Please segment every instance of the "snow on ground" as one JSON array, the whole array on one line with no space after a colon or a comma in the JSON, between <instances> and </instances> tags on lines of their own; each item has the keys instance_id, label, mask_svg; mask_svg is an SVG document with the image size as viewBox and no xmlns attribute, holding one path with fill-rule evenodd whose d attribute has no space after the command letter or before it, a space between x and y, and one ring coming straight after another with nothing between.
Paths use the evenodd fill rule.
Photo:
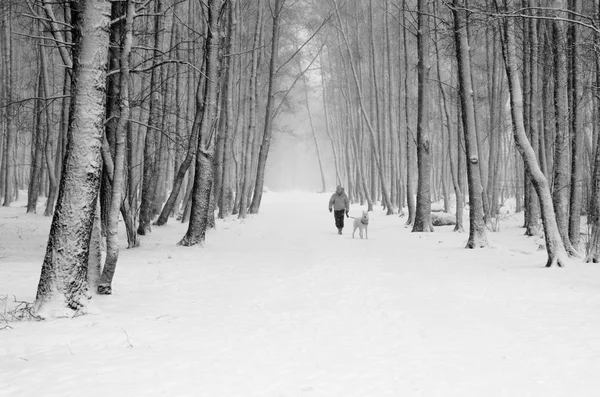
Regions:
<instances>
[{"instance_id":1,"label":"snow on ground","mask_svg":"<svg viewBox=\"0 0 600 397\"><path fill-rule=\"evenodd\" d=\"M452 227L439 227L431 234L410 233L398 216L387 216L379 209L370 215L369 240L352 239L349 224L339 237L327 208L329 195L267 192L259 215L240 222L234 218L218 222L217 230L209 232L204 248L175 246L187 227L172 221L145 238L140 249L121 251L112 296L95 296L90 303L91 314L70 319L10 324L12 328L0 331L0 396L326 396L487 396L597 396L600 385L600 267L574 261L565 268L544 269L545 251L537 251L536 240L523 237L519 216L503 221L500 233L489 233L493 249L463 250L468 235L452 233ZM25 208L1 208L0 213L0 297L28 301L34 299L49 227L49 218L25 214ZM361 208L354 204L350 215L359 216Z\"/></svg>"}]
</instances>

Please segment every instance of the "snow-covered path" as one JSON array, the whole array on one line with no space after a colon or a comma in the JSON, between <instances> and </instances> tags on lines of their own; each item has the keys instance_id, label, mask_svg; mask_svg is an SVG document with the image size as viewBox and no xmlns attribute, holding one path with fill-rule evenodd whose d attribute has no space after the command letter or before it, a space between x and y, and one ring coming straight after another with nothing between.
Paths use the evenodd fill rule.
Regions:
<instances>
[{"instance_id":1,"label":"snow-covered path","mask_svg":"<svg viewBox=\"0 0 600 397\"><path fill-rule=\"evenodd\" d=\"M536 250L535 242L522 237L517 220L507 221L502 232L489 235L495 248L472 251L463 249L467 235L452 233L450 228L437 228L433 234L413 234L403 226L404 220L376 211L371 217L369 240L352 239L349 219L343 235L338 236L327 208L328 195L267 193L259 215L242 222L233 219L218 223L218 230L209 232L205 248L174 246L186 231L184 225L172 224L154 230L141 249L122 251L112 297L93 297L89 315L67 320L12 324L13 329L0 331L0 395L5 396L345 396L597 396L600 385L600 271L596 266L573 262L565 269L543 269L545 254ZM0 296L15 294L20 299L33 301L49 221L37 216L24 221L37 226L35 251L21 261L19 239L0 264ZM0 238L10 237L11 222L0 230ZM359 216L360 208L353 205L350 215Z\"/></svg>"}]
</instances>

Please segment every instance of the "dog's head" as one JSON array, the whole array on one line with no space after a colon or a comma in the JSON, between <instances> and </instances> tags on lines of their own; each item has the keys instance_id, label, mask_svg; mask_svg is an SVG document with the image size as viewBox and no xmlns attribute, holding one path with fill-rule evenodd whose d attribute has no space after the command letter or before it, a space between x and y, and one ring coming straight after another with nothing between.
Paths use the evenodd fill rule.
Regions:
<instances>
[{"instance_id":1,"label":"dog's head","mask_svg":"<svg viewBox=\"0 0 600 397\"><path fill-rule=\"evenodd\" d=\"M369 217L368 212L364 211L363 210L361 218L361 222L364 224L368 224L369 220Z\"/></svg>"}]
</instances>

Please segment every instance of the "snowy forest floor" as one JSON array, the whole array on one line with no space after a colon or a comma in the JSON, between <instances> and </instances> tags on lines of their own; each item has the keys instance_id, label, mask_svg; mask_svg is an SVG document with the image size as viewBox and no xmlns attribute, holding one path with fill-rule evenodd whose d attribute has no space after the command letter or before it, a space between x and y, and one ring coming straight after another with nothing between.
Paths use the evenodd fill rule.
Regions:
<instances>
[{"instance_id":1,"label":"snowy forest floor","mask_svg":"<svg viewBox=\"0 0 600 397\"><path fill-rule=\"evenodd\" d=\"M546 253L539 250L535 239L523 237L522 218L516 214L501 223L501 232L488 234L491 249L464 250L468 234L452 233L452 227L437 227L435 233L417 234L404 227L405 218L384 215L379 206L370 216L369 240L351 239L351 218L339 237L327 208L329 194L265 193L260 214L241 221L230 217L208 233L205 247L176 247L187 227L171 219L166 227L155 227L139 249L126 250L124 236L112 296L93 296L87 316L39 322L14 322L0 333L0 396L326 396L487 396L597 396L600 385L600 266L571 260L565 268L544 268ZM0 303L0 314L15 306L13 300L34 301L51 219L27 214L19 202L12 208L0 208L0 298L5 298L7 308ZM361 208L353 204L350 215L359 217Z\"/></svg>"}]
</instances>

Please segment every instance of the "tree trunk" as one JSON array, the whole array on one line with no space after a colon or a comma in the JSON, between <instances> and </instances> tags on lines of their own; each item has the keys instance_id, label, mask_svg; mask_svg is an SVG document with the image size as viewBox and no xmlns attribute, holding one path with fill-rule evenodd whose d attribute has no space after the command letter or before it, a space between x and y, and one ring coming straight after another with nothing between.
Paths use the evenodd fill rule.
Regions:
<instances>
[{"instance_id":1,"label":"tree trunk","mask_svg":"<svg viewBox=\"0 0 600 397\"><path fill-rule=\"evenodd\" d=\"M27 213L31 213L35 214L37 211L37 205L40 188L40 179L42 168L42 160L43 156L42 149L42 120L41 99L35 100L34 107L35 132L32 136L33 149L32 152L30 172L30 177L28 189ZM42 90L42 77L40 72L38 80L38 96L41 98ZM43 47L40 46L39 50L43 52Z\"/></svg>"},{"instance_id":2,"label":"tree trunk","mask_svg":"<svg viewBox=\"0 0 600 397\"><path fill-rule=\"evenodd\" d=\"M102 294L112 294L112 283L119 254L118 221L121 206L125 172L126 131L130 116L129 90L130 74L130 56L133 40L133 25L135 10L135 3L131 0L126 0L125 26L123 32L124 39L120 53L120 80L119 117L116 132L114 166L112 185L111 200L108 217L106 256L105 263L97 291Z\"/></svg>"},{"instance_id":3,"label":"tree trunk","mask_svg":"<svg viewBox=\"0 0 600 397\"><path fill-rule=\"evenodd\" d=\"M430 71L429 56L429 21L427 0L418 0L418 21L417 40L418 62L417 68L418 80L417 131L417 157L418 171L417 200L415 218L412 232L430 232L434 230L430 218L431 208L431 195L430 191L431 179L431 161L430 154L431 144L430 139L428 109L429 107L428 84L429 72Z\"/></svg>"},{"instance_id":4,"label":"tree trunk","mask_svg":"<svg viewBox=\"0 0 600 397\"><path fill-rule=\"evenodd\" d=\"M404 11L402 14L404 61L404 68L405 72L404 81L405 105L404 107L405 113L406 146L407 174L407 185L406 194L407 198L408 218L405 226L413 226L416 211L415 190L415 183L414 179L415 171L415 139L414 134L410 127L410 120L408 84L408 75L409 71L407 37L408 35L407 22ZM406 0L403 0L403 9L406 9Z\"/></svg>"},{"instance_id":5,"label":"tree trunk","mask_svg":"<svg viewBox=\"0 0 600 397\"><path fill-rule=\"evenodd\" d=\"M224 85L222 95L223 99L222 103L223 105L221 117L223 121L222 125L221 134L223 134L223 149L220 191L217 191L219 200L218 205L219 209L218 218L222 219L231 214L231 198L232 194L231 183L231 172L233 152L233 139L234 131L233 112L234 64L233 59L228 58L226 65L224 80ZM234 17L237 4L237 0L230 0L228 6L227 44L226 53L231 52L236 23Z\"/></svg>"},{"instance_id":6,"label":"tree trunk","mask_svg":"<svg viewBox=\"0 0 600 397\"><path fill-rule=\"evenodd\" d=\"M557 224L549 186L538 164L532 147L527 138L524 127L522 94L520 84L518 80L516 54L514 19L509 17L504 19L504 29L503 54L509 86L511 117L515 142L524 162L533 184L540 199L542 219L548 257L546 268L554 265L563 266L566 262L566 253ZM505 7L510 10L511 0L504 0Z\"/></svg>"},{"instance_id":7,"label":"tree trunk","mask_svg":"<svg viewBox=\"0 0 600 397\"><path fill-rule=\"evenodd\" d=\"M314 124L310 107L308 93L308 85L306 76L302 76L303 86L304 90L304 100L307 112L312 135L313 141L315 145L316 152L321 178L322 187L321 192L323 193L327 192L326 184L325 175L323 167L323 163L321 157L320 149ZM301 73L302 69L300 64L299 72Z\"/></svg>"},{"instance_id":8,"label":"tree trunk","mask_svg":"<svg viewBox=\"0 0 600 397\"><path fill-rule=\"evenodd\" d=\"M537 113L539 108L538 91L538 67L537 63L538 55L537 19L530 19L525 22L529 24L528 34L529 33L528 41L530 41L529 58L524 61L530 65L526 70L530 73L523 78L530 80L529 87L530 92L529 97L529 135L533 150L536 156L540 153L538 117ZM529 236L537 236L540 232L540 216L539 199L528 175L527 178L528 182L526 186L528 189L528 197L526 229L525 235ZM534 9L536 4L534 0L527 0L529 8Z\"/></svg>"},{"instance_id":9,"label":"tree trunk","mask_svg":"<svg viewBox=\"0 0 600 397\"><path fill-rule=\"evenodd\" d=\"M158 226L161 226L167 223L169 216L172 212L181 188L185 175L195 156L194 147L197 143L197 139L200 126L200 115L196 113L192 129L192 133L188 145L186 155L179 167L173 181L173 187L167 200L157 220L154 224Z\"/></svg>"},{"instance_id":10,"label":"tree trunk","mask_svg":"<svg viewBox=\"0 0 600 397\"><path fill-rule=\"evenodd\" d=\"M0 178L4 178L3 206L9 206L15 197L14 191L16 187L15 184L17 132L14 125L14 118L15 105L7 105L5 110L6 136L7 136L4 151L5 171L4 175L0 175ZM5 96L7 104L11 104L13 93L13 70L12 27L12 15L10 4L5 14L4 25L5 30L4 35L5 44L3 57L5 64Z\"/></svg>"},{"instance_id":11,"label":"tree trunk","mask_svg":"<svg viewBox=\"0 0 600 397\"><path fill-rule=\"evenodd\" d=\"M258 90L257 84L258 76L258 61L259 55L258 51L253 51L252 54L250 75L248 89L247 100L249 105L248 114L249 112L248 127L244 135L242 162L242 176L238 218L245 218L248 212L248 201L251 193L252 163L252 159L255 154L253 149L255 137L257 133L256 125ZM259 48L261 41L262 9L262 4L259 0L257 7L257 17L254 32L254 41L253 48ZM276 52L272 52L271 60L276 57ZM274 41L277 36L273 35ZM273 23L275 24L275 18Z\"/></svg>"},{"instance_id":12,"label":"tree trunk","mask_svg":"<svg viewBox=\"0 0 600 397\"><path fill-rule=\"evenodd\" d=\"M57 191L57 180L55 172L55 164L53 161L52 157L54 142L51 125L51 113L49 104L45 103L45 108L46 134L45 151L46 168L49 181L49 192L47 198L46 207L44 212L44 216L52 216L56 199ZM46 53L44 48L40 48L41 69L43 84L43 97L47 99L50 95L50 82L48 74L48 63Z\"/></svg>"},{"instance_id":13,"label":"tree trunk","mask_svg":"<svg viewBox=\"0 0 600 397\"><path fill-rule=\"evenodd\" d=\"M190 221L187 233L179 243L180 245L189 246L197 244L203 244L208 225L211 195L214 177L214 164L213 159L215 151L217 108L219 82L218 78L221 60L219 53L219 39L221 32L221 21L219 17L222 5L222 0L208 0L207 19L208 26L205 46L206 68L206 81L202 103L197 103L197 111L202 108L202 112L196 160L196 170L192 195L192 204Z\"/></svg>"},{"instance_id":14,"label":"tree trunk","mask_svg":"<svg viewBox=\"0 0 600 397\"><path fill-rule=\"evenodd\" d=\"M279 28L283 6L286 0L275 0L273 11L271 55L269 66L267 97L264 126L258 161L258 165L254 190L249 212L252 214L257 214L259 210L263 192L266 163L270 147L273 125L273 101L277 84L276 63L279 51L279 44L280 30Z\"/></svg>"},{"instance_id":15,"label":"tree trunk","mask_svg":"<svg viewBox=\"0 0 600 397\"><path fill-rule=\"evenodd\" d=\"M581 219L583 192L583 142L584 132L582 128L580 104L581 88L580 78L583 74L580 62L581 54L579 37L581 28L574 22L569 28L571 36L570 44L571 52L570 72L571 76L571 90L570 95L571 99L570 124L571 154L571 181L569 217L569 239L575 250L579 250L581 231ZM581 13L582 8L582 4L581 0L572 0L573 10L574 15Z\"/></svg>"},{"instance_id":16,"label":"tree trunk","mask_svg":"<svg viewBox=\"0 0 600 397\"><path fill-rule=\"evenodd\" d=\"M588 225L591 226L591 234L585 260L587 262L600 263L600 134L596 134L594 163L591 184L591 195L590 210L588 214ZM594 37L594 44L596 53L595 60L595 89L596 99L600 94L600 57L598 53L598 49L600 44L600 33L595 32ZM595 10L597 18L596 21L600 21L600 3L595 0ZM596 100L596 108L597 117L600 116L600 101Z\"/></svg>"},{"instance_id":17,"label":"tree trunk","mask_svg":"<svg viewBox=\"0 0 600 397\"><path fill-rule=\"evenodd\" d=\"M157 66L161 59L161 53L163 37L162 8L162 0L155 0L154 19L154 35L153 46L154 50L153 65L154 66L151 72L150 87L151 92L150 97L144 149L143 174L141 206L139 212L139 217L138 234L143 235L151 231L151 221L154 215L154 205L158 180L157 164L159 155L156 129L161 125L160 121L162 104L162 94L159 88L159 83L161 79L160 67Z\"/></svg>"},{"instance_id":18,"label":"tree trunk","mask_svg":"<svg viewBox=\"0 0 600 397\"><path fill-rule=\"evenodd\" d=\"M40 317L52 317L69 316L83 312L89 296L87 274L90 241L101 172L101 150L104 116L104 100L106 85L106 67L109 42L110 2L106 0L81 0L72 2L73 11L74 41L72 107L67 149L56 210L53 217L46 253L43 264L34 308Z\"/></svg>"},{"instance_id":19,"label":"tree trunk","mask_svg":"<svg viewBox=\"0 0 600 397\"><path fill-rule=\"evenodd\" d=\"M462 111L463 127L467 160L467 167L469 198L469 219L470 223L469 236L466 248L482 248L488 245L485 228L482 183L480 172L480 159L478 150L475 120L475 113L473 97L473 91L469 50L466 27L466 14L464 10L464 0L454 0L454 12L455 39L458 71L459 93Z\"/></svg>"},{"instance_id":20,"label":"tree trunk","mask_svg":"<svg viewBox=\"0 0 600 397\"><path fill-rule=\"evenodd\" d=\"M569 201L570 191L569 148L568 111L567 106L568 102L567 95L567 64L564 22L555 18L552 22L552 37L554 49L554 97L556 132L554 160L554 183L553 200L558 228L566 250L572 256L580 256L569 240ZM555 9L563 9L562 0L554 0ZM554 16L558 17L563 14L559 12Z\"/></svg>"}]
</instances>

